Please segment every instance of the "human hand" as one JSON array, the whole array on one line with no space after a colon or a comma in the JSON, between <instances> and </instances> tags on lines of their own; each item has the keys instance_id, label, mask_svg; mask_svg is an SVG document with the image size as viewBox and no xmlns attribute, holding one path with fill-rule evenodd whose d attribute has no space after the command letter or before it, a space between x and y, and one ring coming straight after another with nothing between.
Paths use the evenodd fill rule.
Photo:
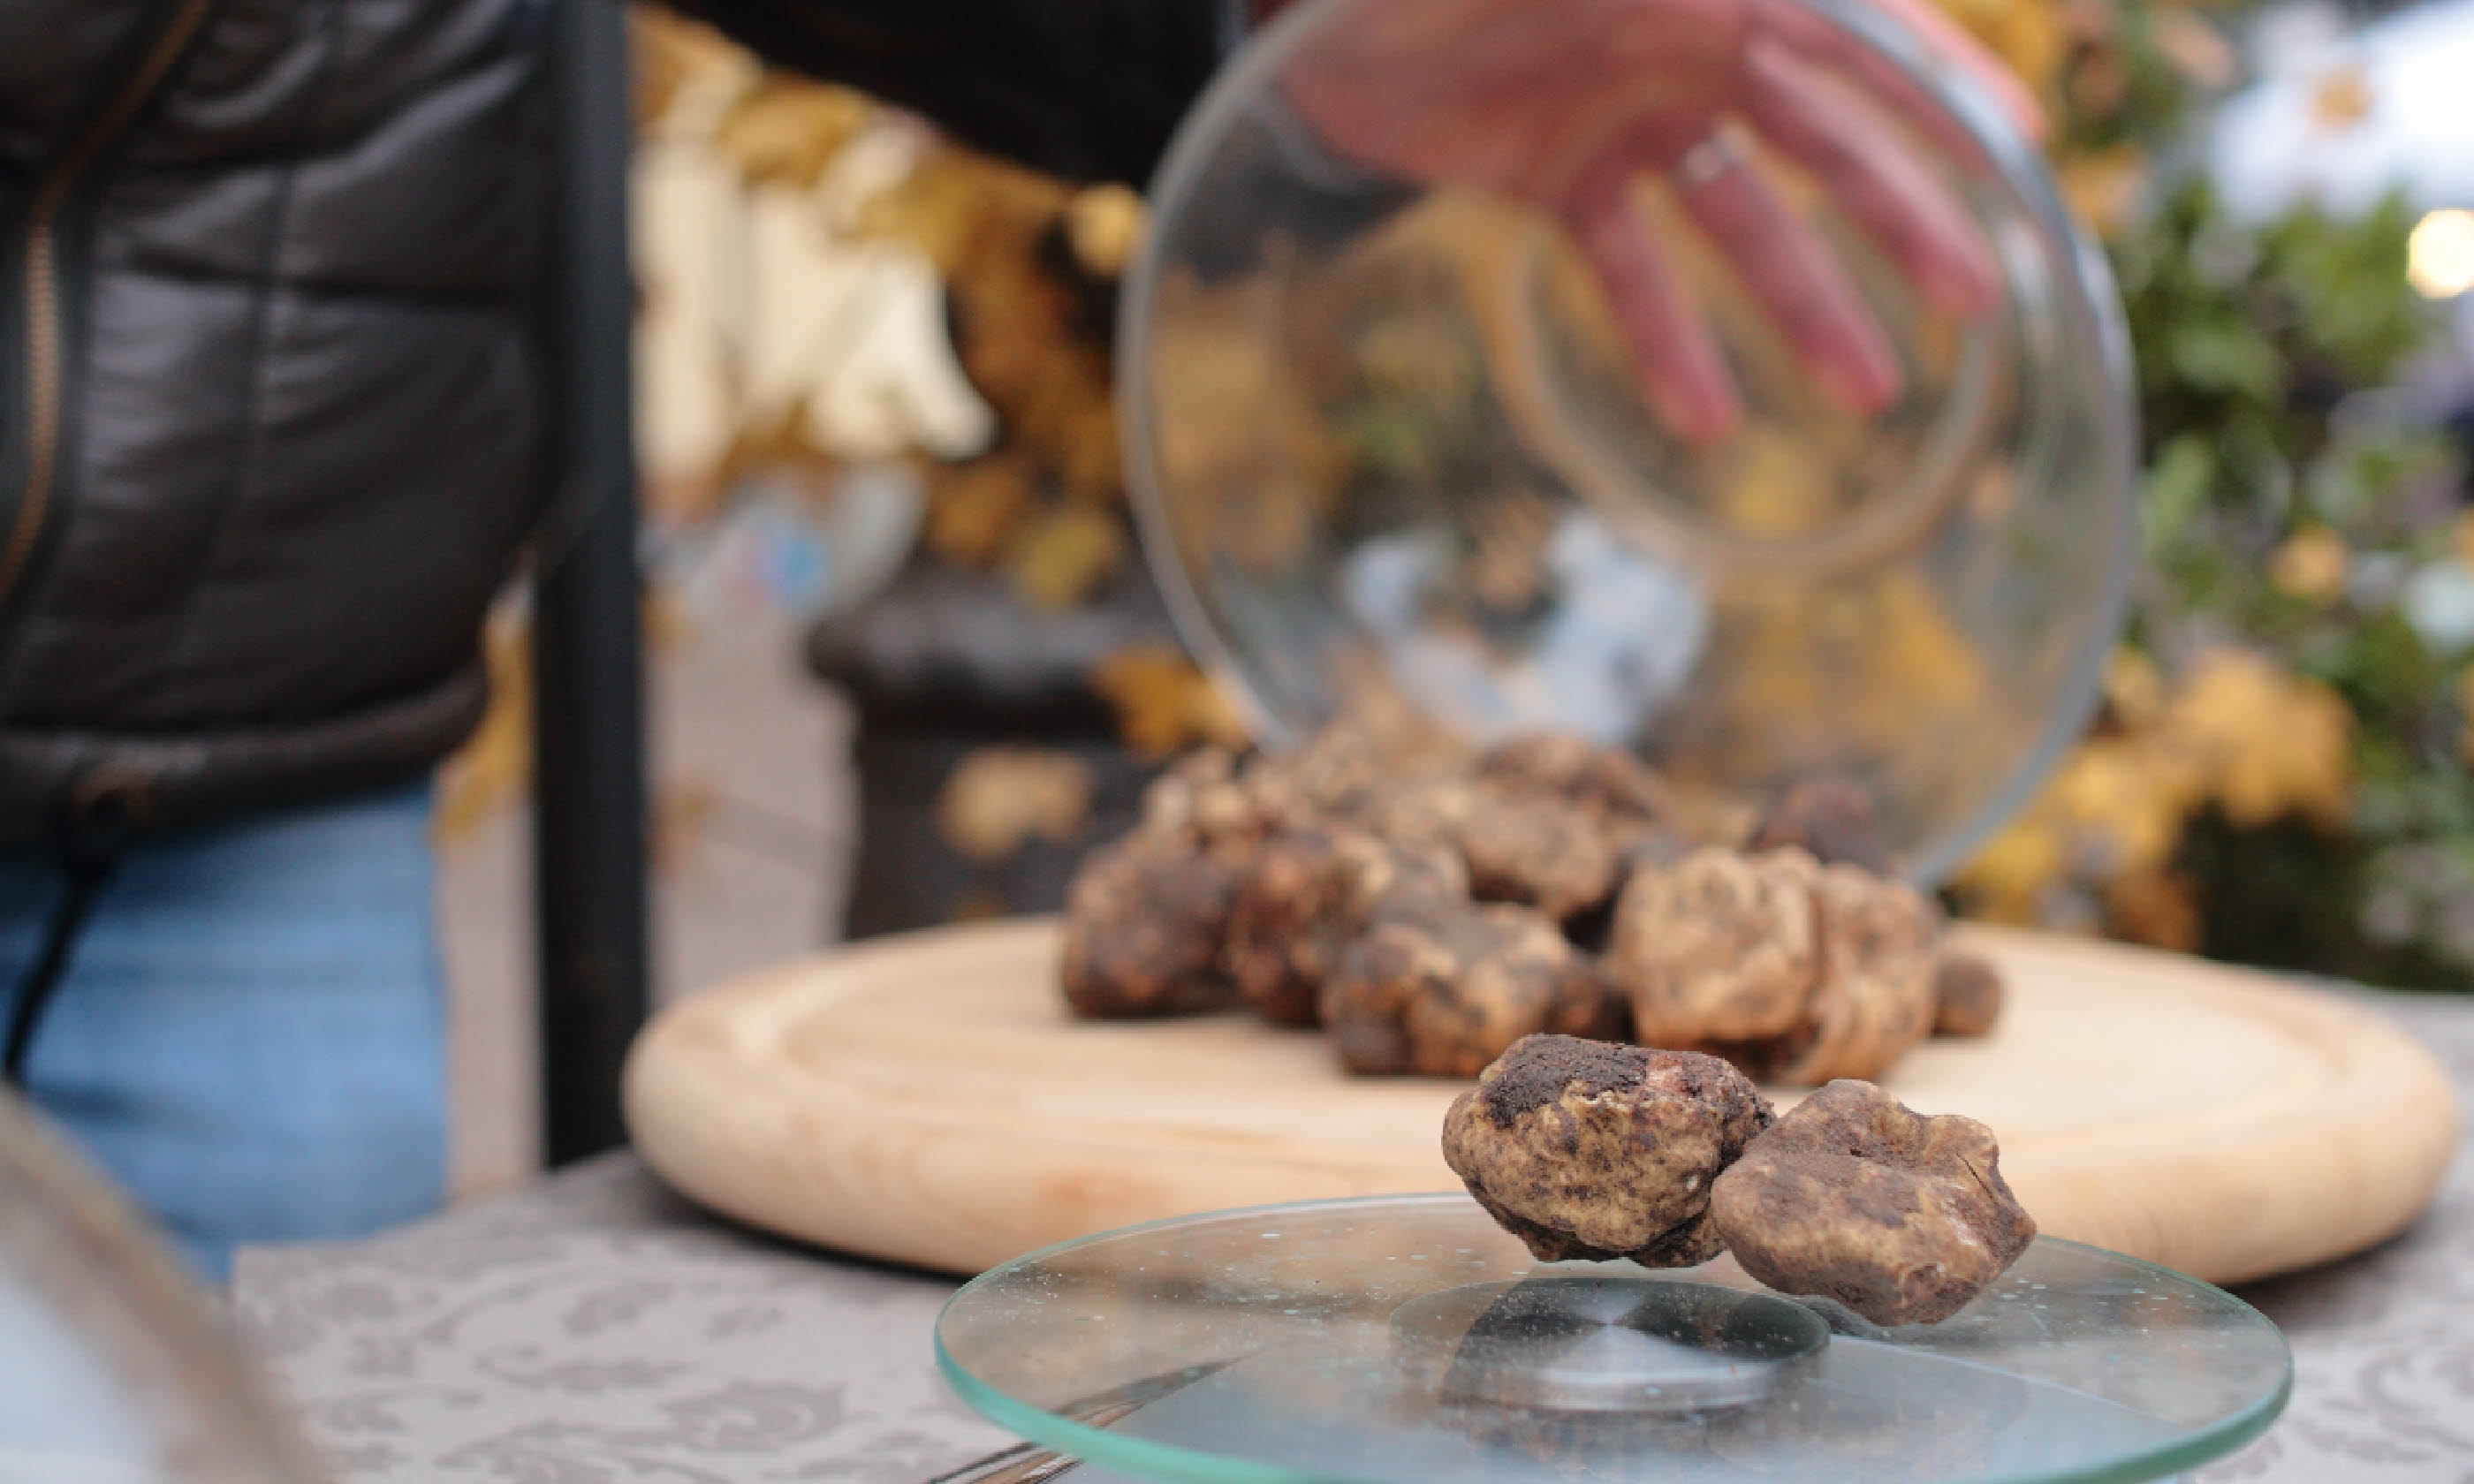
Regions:
<instances>
[{"instance_id":1,"label":"human hand","mask_svg":"<svg viewBox=\"0 0 2474 1484\"><path fill-rule=\"evenodd\" d=\"M1882 411L1901 395L1901 369L1886 337L1830 249L1754 164L1753 143L1802 168L1938 311L1978 317L1997 304L2001 283L1991 251L1967 212L1909 141L1919 134L1962 162L1977 150L1897 66L1789 0L1367 0L1288 64L1284 90L1333 150L1360 163L1423 183L1474 185L1527 201L1560 219L1601 280L1652 412L1676 435L1699 445L1719 442L1741 423L1742 403L1707 321L1674 268L1635 189L1646 176L1665 175L1680 205L1765 309L1819 386L1838 403L1864 415ZM1986 89L2030 136L2042 132L2038 112L2022 84L1926 0L1873 0Z\"/></svg>"}]
</instances>

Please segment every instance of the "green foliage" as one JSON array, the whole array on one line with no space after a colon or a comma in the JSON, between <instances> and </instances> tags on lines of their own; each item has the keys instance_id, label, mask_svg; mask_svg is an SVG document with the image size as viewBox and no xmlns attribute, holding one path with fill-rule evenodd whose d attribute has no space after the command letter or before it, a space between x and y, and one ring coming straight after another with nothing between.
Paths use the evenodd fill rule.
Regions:
<instances>
[{"instance_id":1,"label":"green foliage","mask_svg":"<svg viewBox=\"0 0 2474 1484\"><path fill-rule=\"evenodd\" d=\"M2053 154L2074 156L2124 149L2148 150L2172 137L2188 120L2194 101L2191 84L2166 56L2158 37L2159 10L2147 0L2128 0L2110 7L2083 7L2078 22L2100 14L2106 24L2097 36L2083 37L2063 73ZM2017 0L2021 3L2061 3L2057 0Z\"/></svg>"},{"instance_id":2,"label":"green foliage","mask_svg":"<svg viewBox=\"0 0 2474 1484\"><path fill-rule=\"evenodd\" d=\"M2304 206L2263 226L2234 222L2203 180L2181 182L2110 245L2137 352L2147 467L2145 539L2148 564L2134 641L2169 666L2208 644L2244 643L2335 689L2354 715L2355 813L2339 836L2294 820L2245 829L2210 811L2189 822L2176 866L2197 888L2203 950L2215 955L2397 983L2462 986L2474 969L2474 781L2465 757L2464 656L2438 652L2401 607L2415 574L2450 562L2462 476L2449 446L2431 430L2349 414L2365 390L2386 387L2431 340L2435 319L2405 280L2406 244L2414 217L2401 197L2350 220ZM2315 588L2280 573L2279 555L2307 532L2341 564L2335 583Z\"/></svg>"}]
</instances>

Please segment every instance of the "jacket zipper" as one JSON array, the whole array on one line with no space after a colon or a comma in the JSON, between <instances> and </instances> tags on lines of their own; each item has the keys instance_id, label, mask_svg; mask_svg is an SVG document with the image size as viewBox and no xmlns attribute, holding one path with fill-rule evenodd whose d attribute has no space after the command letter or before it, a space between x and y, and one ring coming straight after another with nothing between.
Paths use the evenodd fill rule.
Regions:
<instances>
[{"instance_id":1,"label":"jacket zipper","mask_svg":"<svg viewBox=\"0 0 2474 1484\"><path fill-rule=\"evenodd\" d=\"M72 188L99 152L128 122L159 84L197 30L214 0L180 0L161 34L105 108L43 175L32 199L25 230L24 294L27 381L27 477L23 497L0 553L0 604L5 602L21 580L42 531L57 483L63 406L65 323L61 313L59 226Z\"/></svg>"}]
</instances>

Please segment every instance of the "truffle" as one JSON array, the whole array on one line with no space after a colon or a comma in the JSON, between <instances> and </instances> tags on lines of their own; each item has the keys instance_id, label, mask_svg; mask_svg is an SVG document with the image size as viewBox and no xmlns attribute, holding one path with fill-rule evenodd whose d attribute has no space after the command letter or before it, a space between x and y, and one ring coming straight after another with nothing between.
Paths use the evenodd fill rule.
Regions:
<instances>
[{"instance_id":1,"label":"truffle","mask_svg":"<svg viewBox=\"0 0 2474 1484\"><path fill-rule=\"evenodd\" d=\"M1370 789L1357 800L1345 818L1347 825L1393 843L1461 850L1464 826L1480 801L1476 786L1465 779L1445 776L1388 780Z\"/></svg>"},{"instance_id":2,"label":"truffle","mask_svg":"<svg viewBox=\"0 0 2474 1484\"><path fill-rule=\"evenodd\" d=\"M1582 948L1574 946L1575 972L1569 994L1548 1027L1551 1032L1593 1041L1628 1042L1635 1041L1629 997L1605 980L1597 958Z\"/></svg>"},{"instance_id":3,"label":"truffle","mask_svg":"<svg viewBox=\"0 0 2474 1484\"><path fill-rule=\"evenodd\" d=\"M1088 854L1069 887L1061 976L1066 999L1075 1013L1087 1017L1135 1017L1223 1008L1236 1002L1235 988L1221 970L1222 944L1237 883L1236 873L1225 859L1168 835L1137 834Z\"/></svg>"},{"instance_id":4,"label":"truffle","mask_svg":"<svg viewBox=\"0 0 2474 1484\"><path fill-rule=\"evenodd\" d=\"M1468 869L1471 892L1479 898L1529 904L1560 922L1605 901L1616 885L1620 842L1601 818L1580 805L1549 795L1523 796L1481 785L1457 827L1460 845Z\"/></svg>"},{"instance_id":5,"label":"truffle","mask_svg":"<svg viewBox=\"0 0 2474 1484\"><path fill-rule=\"evenodd\" d=\"M1671 825L1679 812L1672 793L1664 779L1630 754L1565 733L1531 733L1506 742L1486 753L1478 764L1479 777L1521 791L1550 794L1620 821L1644 825Z\"/></svg>"},{"instance_id":6,"label":"truffle","mask_svg":"<svg viewBox=\"0 0 2474 1484\"><path fill-rule=\"evenodd\" d=\"M1349 816L1350 824L1388 840L1445 845L1463 853L1478 898L1532 905L1562 922L1604 905L1623 878L1629 854L1667 832L1661 822L1605 800L1629 797L1615 788L1561 790L1528 776L1500 772L1476 778L1438 775L1395 780L1369 789Z\"/></svg>"},{"instance_id":7,"label":"truffle","mask_svg":"<svg viewBox=\"0 0 2474 1484\"><path fill-rule=\"evenodd\" d=\"M1644 869L1636 874L1618 898L1604 973L1631 996L1637 1037L1648 1045L1686 1046L1713 1041L1746 1041L1787 1035L1801 1025L1822 969L1812 885L1820 874L1810 857L1796 850L1758 858L1707 848L1665 869Z\"/></svg>"},{"instance_id":8,"label":"truffle","mask_svg":"<svg viewBox=\"0 0 2474 1484\"><path fill-rule=\"evenodd\" d=\"M1225 748L1206 747L1183 755L1144 788L1140 830L1154 837L1201 840L1210 834L1237 827L1246 815L1244 792L1237 779L1238 759Z\"/></svg>"},{"instance_id":9,"label":"truffle","mask_svg":"<svg viewBox=\"0 0 2474 1484\"><path fill-rule=\"evenodd\" d=\"M1980 1037L1991 1033L2001 1014L2004 992L2002 976L1990 960L1975 954L1956 953L1943 957L1934 977L1935 1012L1932 1033L1939 1036Z\"/></svg>"},{"instance_id":10,"label":"truffle","mask_svg":"<svg viewBox=\"0 0 2474 1484\"><path fill-rule=\"evenodd\" d=\"M1929 1033L1934 1015L1934 972L1942 920L1930 901L1906 884L1843 864L1823 868L1812 879L1818 960L1823 968L1799 1027L1785 1038L1755 1052L1761 1075L1791 1084L1816 1085L1837 1078L1871 1078L1881 1074Z\"/></svg>"},{"instance_id":11,"label":"truffle","mask_svg":"<svg viewBox=\"0 0 2474 1484\"><path fill-rule=\"evenodd\" d=\"M1618 878L1625 881L1642 871L1669 869L1680 864L1696 849L1686 835L1667 826L1650 825L1625 838L1618 857Z\"/></svg>"},{"instance_id":12,"label":"truffle","mask_svg":"<svg viewBox=\"0 0 2474 1484\"><path fill-rule=\"evenodd\" d=\"M1529 909L1502 904L1456 906L1418 921L1383 920L1348 949L1322 989L1319 1010L1346 1069L1362 1073L1471 1077L1524 1035L1590 1028L1604 1013L1596 977L1551 922Z\"/></svg>"},{"instance_id":13,"label":"truffle","mask_svg":"<svg viewBox=\"0 0 2474 1484\"><path fill-rule=\"evenodd\" d=\"M1445 850L1393 845L1362 833L1332 827L1312 827L1280 835L1256 851L1229 910L1225 963L1247 1003L1276 1024L1316 1025L1320 990L1351 944L1378 918L1428 919L1467 900L1467 877L1457 855Z\"/></svg>"},{"instance_id":14,"label":"truffle","mask_svg":"<svg viewBox=\"0 0 2474 1484\"><path fill-rule=\"evenodd\" d=\"M2035 1225L2000 1176L1996 1139L1984 1125L1961 1116L1919 1116L1869 1083L1843 1079L1828 1084L1780 1119L1715 1180L1710 1217L1744 1270L1776 1290L1832 1299L1876 1324L1894 1326L1940 1321L1956 1312L2008 1268L2035 1234Z\"/></svg>"},{"instance_id":15,"label":"truffle","mask_svg":"<svg viewBox=\"0 0 2474 1484\"><path fill-rule=\"evenodd\" d=\"M1278 772L1260 756L1242 761L1225 748L1209 747L1186 755L1161 774L1145 789L1139 831L1146 835L1225 851L1242 850L1273 834L1309 822L1314 811Z\"/></svg>"},{"instance_id":16,"label":"truffle","mask_svg":"<svg viewBox=\"0 0 2474 1484\"><path fill-rule=\"evenodd\" d=\"M1723 1249L1708 1209L1714 1181L1772 1121L1771 1110L1751 1083L1726 1062L1700 1054L1619 1046L1561 1036L1527 1036L1483 1071L1478 1087L1460 1095L1446 1114L1442 1142L1446 1161L1480 1204L1541 1261L1624 1257L1653 1267L1686 1266L1711 1259Z\"/></svg>"},{"instance_id":17,"label":"truffle","mask_svg":"<svg viewBox=\"0 0 2474 1484\"><path fill-rule=\"evenodd\" d=\"M1456 777L1394 781L1371 790L1348 818L1351 825L1392 842L1448 849L1460 854L1467 866L1471 892L1481 899L1535 905L1558 921L1605 898L1613 889L1617 862L1613 842L1590 815L1564 801L1547 795L1522 796Z\"/></svg>"},{"instance_id":18,"label":"truffle","mask_svg":"<svg viewBox=\"0 0 2474 1484\"><path fill-rule=\"evenodd\" d=\"M1825 777L1801 781L1785 791L1756 827L1746 849L1757 852L1792 847L1802 849L1825 864L1843 863L1884 874L1891 870L1892 860L1871 793L1844 778Z\"/></svg>"},{"instance_id":19,"label":"truffle","mask_svg":"<svg viewBox=\"0 0 2474 1484\"><path fill-rule=\"evenodd\" d=\"M1250 783L1302 814L1295 823L1346 821L1379 791L1405 778L1424 779L1466 774L1468 764L1467 750L1443 734L1406 725L1384 726L1332 723L1293 752L1259 757L1248 773Z\"/></svg>"}]
</instances>

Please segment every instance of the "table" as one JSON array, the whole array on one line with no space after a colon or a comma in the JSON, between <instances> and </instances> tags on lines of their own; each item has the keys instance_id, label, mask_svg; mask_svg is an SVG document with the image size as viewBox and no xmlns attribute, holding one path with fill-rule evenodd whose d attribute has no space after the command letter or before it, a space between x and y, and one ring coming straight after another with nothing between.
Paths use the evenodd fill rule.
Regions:
<instances>
[{"instance_id":1,"label":"table","mask_svg":"<svg viewBox=\"0 0 2474 1484\"><path fill-rule=\"evenodd\" d=\"M716 1221L667 1193L633 1158L617 1154L517 1192L363 1243L244 1252L231 1295L235 1319L296 1401L344 1484L387 1480L506 1480L531 1484L755 1484L758 1480L915 1484L1011 1441L951 1396L933 1367L930 1328L954 1281L798 1248ZM2356 1258L2244 1290L2289 1334L2296 1357L2296 1394L2285 1418L2251 1448L2198 1472L2197 1479L2256 1484L2474 1480L2474 1138L2456 1159L2435 1209L2401 1237ZM2466 1127L2474 1131L2474 998L2368 997L2436 1050L2458 1083Z\"/></svg>"}]
</instances>

